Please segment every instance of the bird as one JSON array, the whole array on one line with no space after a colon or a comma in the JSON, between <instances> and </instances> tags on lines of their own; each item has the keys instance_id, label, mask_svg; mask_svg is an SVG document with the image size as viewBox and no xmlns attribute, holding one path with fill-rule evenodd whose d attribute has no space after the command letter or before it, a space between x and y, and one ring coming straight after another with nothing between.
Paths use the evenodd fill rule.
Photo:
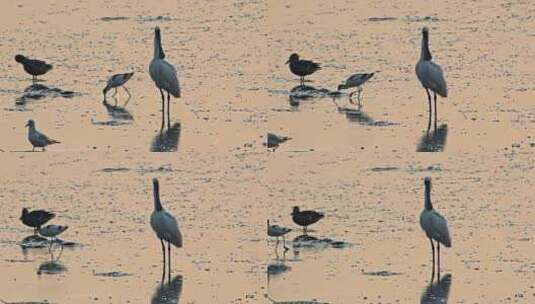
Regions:
<instances>
[{"instance_id":1,"label":"bird","mask_svg":"<svg viewBox=\"0 0 535 304\"><path fill-rule=\"evenodd\" d=\"M271 148L275 149L278 148L280 144L291 139L290 137L278 135L273 133L268 132L266 138L266 143L263 144L269 149Z\"/></svg>"},{"instance_id":2,"label":"bird","mask_svg":"<svg viewBox=\"0 0 535 304\"><path fill-rule=\"evenodd\" d=\"M432 250L433 259L433 267L432 276L434 276L435 264L435 247L433 241L436 241L437 245L437 260L438 258L437 269L440 276L440 243L447 247L451 247L451 240L448 228L447 220L444 217L434 210L431 201L431 178L427 176L424 180L425 190L424 209L420 215L420 225L426 234L430 241Z\"/></svg>"},{"instance_id":3,"label":"bird","mask_svg":"<svg viewBox=\"0 0 535 304\"><path fill-rule=\"evenodd\" d=\"M267 232L268 236L277 238L276 239L276 248L278 247L279 241L279 237L283 237L283 246L286 252L288 249L285 244L285 235L291 231L292 231L292 229L275 225L270 225L270 221L268 218L267 223Z\"/></svg>"},{"instance_id":4,"label":"bird","mask_svg":"<svg viewBox=\"0 0 535 304\"><path fill-rule=\"evenodd\" d=\"M181 231L180 231L177 220L168 212L162 206L159 193L159 183L158 179L154 178L153 181L154 209L150 218L150 224L160 241L162 246L164 273L165 271L166 258L165 255L165 246L164 242L168 242L168 263L169 275L171 270L171 244L178 248L182 248L183 244Z\"/></svg>"},{"instance_id":5,"label":"bird","mask_svg":"<svg viewBox=\"0 0 535 304\"><path fill-rule=\"evenodd\" d=\"M104 100L106 100L106 94L109 90L113 88L115 93L111 96L114 97L117 93L117 87L121 87L125 90L129 97L130 99L131 95L130 93L124 84L133 76L134 72L129 73L115 74L108 79L106 87L103 90Z\"/></svg>"},{"instance_id":6,"label":"bird","mask_svg":"<svg viewBox=\"0 0 535 304\"><path fill-rule=\"evenodd\" d=\"M36 130L34 119L30 119L25 126L29 128L28 139L33 147L31 152L35 151L35 147L39 147L42 148L42 151L45 151L45 147L49 145L54 144L60 143L59 141L51 139L44 134Z\"/></svg>"},{"instance_id":7,"label":"bird","mask_svg":"<svg viewBox=\"0 0 535 304\"><path fill-rule=\"evenodd\" d=\"M417 77L426 91L428 98L429 108L428 133L431 127L432 111L430 89L434 94L434 100L435 118L434 122L435 130L437 127L437 94L445 98L448 96L448 91L442 68L437 64L432 61L432 56L429 47L429 31L427 27L422 28L421 54L415 68Z\"/></svg>"},{"instance_id":8,"label":"bird","mask_svg":"<svg viewBox=\"0 0 535 304\"><path fill-rule=\"evenodd\" d=\"M365 83L374 76L375 73L371 72L373 73L357 73L350 76L346 79L344 83L343 83L338 86L338 91L339 91L355 87L357 90L350 93L349 96L349 100L352 104L353 103L352 98L353 94L358 93L357 98L359 107L360 105L361 107L361 99L362 85Z\"/></svg>"},{"instance_id":9,"label":"bird","mask_svg":"<svg viewBox=\"0 0 535 304\"><path fill-rule=\"evenodd\" d=\"M317 222L325 216L321 213L316 211L310 210L300 211L299 207L295 206L294 208L293 206L292 218L295 223L300 226L303 226L304 232L305 235L307 232L307 226L311 225Z\"/></svg>"},{"instance_id":10,"label":"bird","mask_svg":"<svg viewBox=\"0 0 535 304\"><path fill-rule=\"evenodd\" d=\"M167 111L168 125L170 125L170 95L172 95L176 98L181 98L181 91L176 70L174 66L169 63L165 60L165 54L162 47L161 40L161 36L160 27L155 27L154 44L154 55L149 66L149 73L151 78L161 93L162 105L162 128L163 130L165 115L165 100L164 91L167 92Z\"/></svg>"},{"instance_id":11,"label":"bird","mask_svg":"<svg viewBox=\"0 0 535 304\"><path fill-rule=\"evenodd\" d=\"M56 240L58 235L62 233L69 228L67 227L69 226L61 225L49 225L42 227L38 228L38 231L42 236L51 238L50 243L52 246L52 243Z\"/></svg>"},{"instance_id":12,"label":"bird","mask_svg":"<svg viewBox=\"0 0 535 304\"><path fill-rule=\"evenodd\" d=\"M15 56L15 61L22 64L24 69L28 74L32 75L32 80L34 83L37 79L36 76L44 75L45 74L52 69L53 69L53 66L41 60L34 59L30 59L22 55L19 54Z\"/></svg>"},{"instance_id":13,"label":"bird","mask_svg":"<svg viewBox=\"0 0 535 304\"><path fill-rule=\"evenodd\" d=\"M304 85L304 77L312 74L317 71L321 69L320 64L316 63L312 61L299 59L299 55L296 53L292 53L286 63L289 64L290 71L294 74L301 77L300 78L301 85Z\"/></svg>"},{"instance_id":14,"label":"bird","mask_svg":"<svg viewBox=\"0 0 535 304\"><path fill-rule=\"evenodd\" d=\"M54 213L44 210L34 210L30 212L27 208L23 208L22 213L20 219L24 225L34 228L34 234L35 236L42 225L43 225L55 217Z\"/></svg>"}]
</instances>

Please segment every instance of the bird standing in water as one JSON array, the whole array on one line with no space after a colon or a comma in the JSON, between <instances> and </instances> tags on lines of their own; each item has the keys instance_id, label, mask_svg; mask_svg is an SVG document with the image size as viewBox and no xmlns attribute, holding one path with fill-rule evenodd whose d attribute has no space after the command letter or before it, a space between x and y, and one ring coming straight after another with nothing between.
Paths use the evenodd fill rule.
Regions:
<instances>
[{"instance_id":1,"label":"bird standing in water","mask_svg":"<svg viewBox=\"0 0 535 304\"><path fill-rule=\"evenodd\" d=\"M362 85L365 83L374 76L374 73L358 73L352 75L346 79L346 81L338 86L338 91L351 88L357 88L357 90L350 93L349 95L349 99L350 103L354 103L353 102L352 98L353 94L358 93L357 98L359 107L360 105L361 107L361 99Z\"/></svg>"},{"instance_id":2,"label":"bird standing in water","mask_svg":"<svg viewBox=\"0 0 535 304\"><path fill-rule=\"evenodd\" d=\"M289 250L288 249L285 244L285 235L291 231L292 229L275 225L271 225L269 219L267 221L267 232L268 236L277 238L276 239L276 248L278 247L279 241L279 237L283 237L283 246L285 251Z\"/></svg>"},{"instance_id":3,"label":"bird standing in water","mask_svg":"<svg viewBox=\"0 0 535 304\"><path fill-rule=\"evenodd\" d=\"M299 226L303 226L303 231L305 235L307 232L307 227L317 222L325 216L323 214L313 210L308 210L302 211L301 212L299 207L295 206L293 209L292 216L293 221Z\"/></svg>"},{"instance_id":4,"label":"bird standing in water","mask_svg":"<svg viewBox=\"0 0 535 304\"><path fill-rule=\"evenodd\" d=\"M15 56L15 61L22 64L24 69L28 74L32 75L32 81L36 83L37 79L36 76L45 75L48 71L52 70L53 66L41 60L34 59L30 59L22 55L19 54Z\"/></svg>"},{"instance_id":5,"label":"bird standing in water","mask_svg":"<svg viewBox=\"0 0 535 304\"><path fill-rule=\"evenodd\" d=\"M106 87L103 90L104 100L106 100L106 94L109 90L113 88L114 92L112 96L113 98L117 93L117 87L121 87L125 90L129 97L130 99L131 95L129 91L124 84L132 77L134 73L133 72L129 73L115 74L108 79Z\"/></svg>"},{"instance_id":6,"label":"bird standing in water","mask_svg":"<svg viewBox=\"0 0 535 304\"><path fill-rule=\"evenodd\" d=\"M34 210L30 212L27 208L23 208L22 213L20 219L24 225L34 228L34 234L36 235L41 226L43 225L55 217L55 214L51 212L43 210Z\"/></svg>"},{"instance_id":7,"label":"bird standing in water","mask_svg":"<svg viewBox=\"0 0 535 304\"><path fill-rule=\"evenodd\" d=\"M286 64L289 64L290 71L294 74L300 77L300 81L301 85L304 85L304 77L312 74L317 71L321 69L320 64L307 60L301 60L298 54L294 53L290 55L290 56Z\"/></svg>"}]
</instances>

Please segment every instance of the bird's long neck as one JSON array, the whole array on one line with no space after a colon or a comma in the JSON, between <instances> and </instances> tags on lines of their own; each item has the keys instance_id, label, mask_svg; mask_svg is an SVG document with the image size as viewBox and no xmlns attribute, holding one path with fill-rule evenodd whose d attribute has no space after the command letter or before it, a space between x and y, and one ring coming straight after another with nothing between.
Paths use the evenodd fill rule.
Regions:
<instances>
[{"instance_id":1,"label":"bird's long neck","mask_svg":"<svg viewBox=\"0 0 535 304\"><path fill-rule=\"evenodd\" d=\"M429 49L429 36L428 32L424 32L422 36L421 51L421 58L419 59L423 60L428 61L432 59L432 56Z\"/></svg>"},{"instance_id":2,"label":"bird's long neck","mask_svg":"<svg viewBox=\"0 0 535 304\"><path fill-rule=\"evenodd\" d=\"M425 210L432 210L433 208L431 201L431 189L430 184L426 184L425 189Z\"/></svg>"},{"instance_id":3,"label":"bird's long neck","mask_svg":"<svg viewBox=\"0 0 535 304\"><path fill-rule=\"evenodd\" d=\"M154 186L153 195L154 193L154 207L155 211L159 211L163 210L163 208L161 204L159 192L159 184L155 183Z\"/></svg>"},{"instance_id":4,"label":"bird's long neck","mask_svg":"<svg viewBox=\"0 0 535 304\"><path fill-rule=\"evenodd\" d=\"M154 41L154 59L164 59L165 57L165 56L161 43L161 36L159 31L158 30L155 34Z\"/></svg>"}]
</instances>

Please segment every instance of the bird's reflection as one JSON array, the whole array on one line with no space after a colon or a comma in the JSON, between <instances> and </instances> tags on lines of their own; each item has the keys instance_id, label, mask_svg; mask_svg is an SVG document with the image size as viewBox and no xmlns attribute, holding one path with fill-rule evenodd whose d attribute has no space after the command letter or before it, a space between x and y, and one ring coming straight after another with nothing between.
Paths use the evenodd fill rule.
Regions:
<instances>
[{"instance_id":1,"label":"bird's reflection","mask_svg":"<svg viewBox=\"0 0 535 304\"><path fill-rule=\"evenodd\" d=\"M446 143L448 131L448 127L447 124L443 124L433 131L434 132L424 134L420 140L417 147L417 152L441 152L444 150Z\"/></svg>"},{"instance_id":2,"label":"bird's reflection","mask_svg":"<svg viewBox=\"0 0 535 304\"><path fill-rule=\"evenodd\" d=\"M336 93L324 88L317 88L312 86L304 85L297 85L291 89L289 95L290 99L296 101L312 99L317 98L322 98L330 96Z\"/></svg>"},{"instance_id":3,"label":"bird's reflection","mask_svg":"<svg viewBox=\"0 0 535 304\"><path fill-rule=\"evenodd\" d=\"M441 278L433 283L433 278L422 294L420 301L420 303L425 304L444 303L448 303L449 292L452 280L451 274L446 274Z\"/></svg>"},{"instance_id":4,"label":"bird's reflection","mask_svg":"<svg viewBox=\"0 0 535 304\"><path fill-rule=\"evenodd\" d=\"M41 263L37 271L38 276L39 275L43 274L47 274L51 275L63 273L63 272L67 271L67 268L61 263L59 261L63 252L63 246L61 245L58 252L55 252L52 247L49 248L50 258L50 260L45 262Z\"/></svg>"},{"instance_id":5,"label":"bird's reflection","mask_svg":"<svg viewBox=\"0 0 535 304\"><path fill-rule=\"evenodd\" d=\"M155 291L152 297L151 302L153 304L175 304L179 302L180 296L182 291L183 281L183 275L177 275L171 280L166 283L162 282Z\"/></svg>"},{"instance_id":6,"label":"bird's reflection","mask_svg":"<svg viewBox=\"0 0 535 304\"><path fill-rule=\"evenodd\" d=\"M173 152L177 151L178 147L181 130L181 124L177 122L171 126L168 126L167 130L162 129L154 138L151 144L150 152Z\"/></svg>"},{"instance_id":7,"label":"bird's reflection","mask_svg":"<svg viewBox=\"0 0 535 304\"><path fill-rule=\"evenodd\" d=\"M336 102L337 96L332 96L332 100L339 113L345 114L346 118L349 122L352 122L364 125L375 125L378 123L366 113L362 110L362 106L353 107L349 107L341 106Z\"/></svg>"},{"instance_id":8,"label":"bird's reflection","mask_svg":"<svg viewBox=\"0 0 535 304\"><path fill-rule=\"evenodd\" d=\"M133 120L133 116L132 115L125 107L128 102L129 98L128 99L123 106L118 106L117 103L117 99L113 98L115 99L115 105L109 104L105 98L102 103L106 109L108 114L112 119L117 120L129 120L127 121Z\"/></svg>"},{"instance_id":9,"label":"bird's reflection","mask_svg":"<svg viewBox=\"0 0 535 304\"><path fill-rule=\"evenodd\" d=\"M53 87L49 87L45 85L37 83L35 83L27 87L26 87L20 97L16 100L15 104L20 106L25 105L28 101L41 99L45 97L57 97L72 98L75 94L75 92Z\"/></svg>"},{"instance_id":10,"label":"bird's reflection","mask_svg":"<svg viewBox=\"0 0 535 304\"><path fill-rule=\"evenodd\" d=\"M269 285L271 277L276 277L286 272L291 270L290 266L286 265L286 251L283 251L283 255L281 260L280 258L277 251L276 252L276 259L275 261L268 264L267 267L266 271L267 277L267 285L269 290Z\"/></svg>"}]
</instances>

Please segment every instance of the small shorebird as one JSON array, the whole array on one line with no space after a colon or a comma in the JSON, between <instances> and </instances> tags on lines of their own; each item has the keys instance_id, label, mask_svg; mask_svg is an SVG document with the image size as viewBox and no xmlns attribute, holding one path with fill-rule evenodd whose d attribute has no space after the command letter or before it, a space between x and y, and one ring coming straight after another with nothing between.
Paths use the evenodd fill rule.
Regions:
<instances>
[{"instance_id":1,"label":"small shorebird","mask_svg":"<svg viewBox=\"0 0 535 304\"><path fill-rule=\"evenodd\" d=\"M293 209L292 216L293 221L298 225L303 227L304 234L308 233L307 232L307 226L311 225L317 222L325 216L321 213L311 210L300 211L299 207L295 206Z\"/></svg>"},{"instance_id":2,"label":"small shorebird","mask_svg":"<svg viewBox=\"0 0 535 304\"><path fill-rule=\"evenodd\" d=\"M64 232L64 231L68 229L68 226L60 225L49 225L42 227L38 228L38 231L42 236L51 238L50 241L51 245L57 238L57 236Z\"/></svg>"},{"instance_id":3,"label":"small shorebird","mask_svg":"<svg viewBox=\"0 0 535 304\"><path fill-rule=\"evenodd\" d=\"M283 246L286 252L288 249L285 244L285 235L291 231L292 229L275 225L270 225L270 222L268 218L267 223L267 232L268 236L277 238L276 239L276 248L278 247L279 241L279 237L283 237Z\"/></svg>"},{"instance_id":4,"label":"small shorebird","mask_svg":"<svg viewBox=\"0 0 535 304\"><path fill-rule=\"evenodd\" d=\"M167 91L167 112L168 124L170 127L170 95L172 95L176 98L181 98L181 91L175 67L165 60L165 54L162 47L160 28L156 26L155 30L154 43L154 54L149 66L149 73L156 86L160 90L162 102L162 129L163 129L165 117L165 100L164 91Z\"/></svg>"},{"instance_id":5,"label":"small shorebird","mask_svg":"<svg viewBox=\"0 0 535 304\"><path fill-rule=\"evenodd\" d=\"M416 65L415 69L417 77L426 91L428 98L429 108L428 133L431 127L432 111L430 89L434 94L434 98L435 118L434 122L435 130L437 129L437 94L445 98L448 96L448 91L446 82L443 73L442 68L437 64L432 61L432 56L429 49L429 31L427 27L422 28L421 55Z\"/></svg>"},{"instance_id":6,"label":"small shorebird","mask_svg":"<svg viewBox=\"0 0 535 304\"><path fill-rule=\"evenodd\" d=\"M55 217L55 214L51 212L43 210L34 210L30 212L27 208L23 208L22 213L20 219L24 225L34 228L34 234L38 234L37 233L40 227Z\"/></svg>"},{"instance_id":7,"label":"small shorebird","mask_svg":"<svg viewBox=\"0 0 535 304\"><path fill-rule=\"evenodd\" d=\"M164 209L160 201L159 188L159 181L154 177L153 182L154 210L151 215L150 220L150 224L153 230L161 241L163 257L164 271L165 274L165 266L166 262L164 241L168 242L168 263L169 275L171 271L171 244L178 248L182 248L182 236L176 219Z\"/></svg>"},{"instance_id":8,"label":"small shorebird","mask_svg":"<svg viewBox=\"0 0 535 304\"><path fill-rule=\"evenodd\" d=\"M22 55L19 54L15 56L15 61L20 63L22 64L24 69L28 74L32 75L32 79L34 83L37 79L36 76L44 75L45 74L53 68L53 66L52 65L40 60L34 59L30 59Z\"/></svg>"},{"instance_id":9,"label":"small shorebird","mask_svg":"<svg viewBox=\"0 0 535 304\"><path fill-rule=\"evenodd\" d=\"M129 91L124 84L133 76L134 72L129 73L115 74L108 79L106 87L103 90L104 100L106 100L106 94L109 90L113 88L114 92L112 96L113 98L117 93L117 87L121 87L125 90L129 97L130 99L131 95Z\"/></svg>"},{"instance_id":10,"label":"small shorebird","mask_svg":"<svg viewBox=\"0 0 535 304\"><path fill-rule=\"evenodd\" d=\"M294 74L300 77L301 85L304 85L304 77L312 74L317 71L321 69L320 64L307 60L303 60L299 59L299 55L295 53L290 55L289 60L285 63L289 65L290 71Z\"/></svg>"},{"instance_id":11,"label":"small shorebird","mask_svg":"<svg viewBox=\"0 0 535 304\"><path fill-rule=\"evenodd\" d=\"M439 277L440 275L440 243L447 247L451 247L451 240L448 228L447 221L444 217L434 210L431 201L431 178L427 176L424 180L425 188L424 210L421 212L420 219L420 225L426 234L430 241L432 250L433 260L433 266L432 277L434 277L435 265L435 248L433 242L434 239L437 244L437 257L438 261L437 266Z\"/></svg>"},{"instance_id":12,"label":"small shorebird","mask_svg":"<svg viewBox=\"0 0 535 304\"><path fill-rule=\"evenodd\" d=\"M357 98L359 107L360 105L361 107L361 99L362 85L365 83L374 76L374 73L358 73L350 76L346 79L344 83L340 84L338 87L338 91L347 89L352 88L357 88L357 90L350 93L349 95L349 99L350 103L354 103L353 102L352 98L353 94L358 93Z\"/></svg>"},{"instance_id":13,"label":"small shorebird","mask_svg":"<svg viewBox=\"0 0 535 304\"><path fill-rule=\"evenodd\" d=\"M42 151L45 151L45 147L51 144L61 143L60 142L55 140L51 139L44 134L36 130L35 123L31 118L27 123L25 126L29 128L28 139L32 145L33 146L32 151L34 151L36 146L42 148Z\"/></svg>"}]
</instances>

